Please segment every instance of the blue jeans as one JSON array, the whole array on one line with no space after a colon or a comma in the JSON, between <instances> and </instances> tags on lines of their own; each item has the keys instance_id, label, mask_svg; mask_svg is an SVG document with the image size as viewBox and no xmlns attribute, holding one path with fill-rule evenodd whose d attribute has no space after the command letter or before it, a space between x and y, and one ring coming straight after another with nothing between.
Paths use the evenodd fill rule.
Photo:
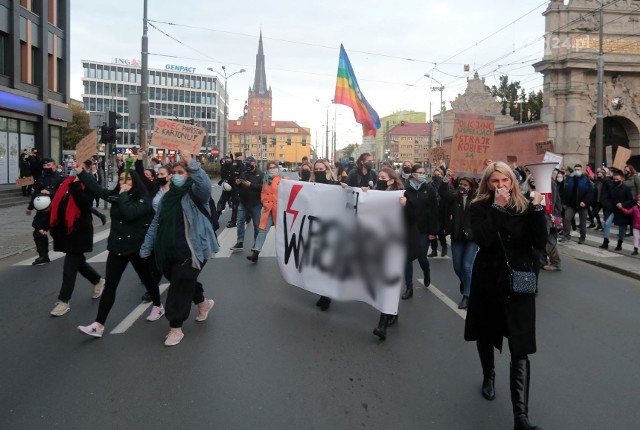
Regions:
<instances>
[{"instance_id":1,"label":"blue jeans","mask_svg":"<svg viewBox=\"0 0 640 430\"><path fill-rule=\"evenodd\" d=\"M463 295L468 297L470 291L472 276L472 270L478 247L476 243L472 241L451 241L451 247L453 266L455 272L459 279L463 284Z\"/></svg>"},{"instance_id":2,"label":"blue jeans","mask_svg":"<svg viewBox=\"0 0 640 430\"><path fill-rule=\"evenodd\" d=\"M430 242L427 234L420 234L419 242L420 244L420 250L419 255L417 258L425 279L425 285L428 286L428 282L430 279L430 266L427 257L428 250ZM408 260L405 266L405 278L406 286L413 286L413 260Z\"/></svg>"},{"instance_id":3,"label":"blue jeans","mask_svg":"<svg viewBox=\"0 0 640 430\"><path fill-rule=\"evenodd\" d=\"M611 226L613 224L614 216L613 212L607 216L604 224L603 231L603 235L604 239L609 239ZM627 225L618 225L618 240L623 242L625 235Z\"/></svg>"},{"instance_id":4,"label":"blue jeans","mask_svg":"<svg viewBox=\"0 0 640 430\"><path fill-rule=\"evenodd\" d=\"M265 229L260 229L254 243L252 250L260 252L261 251L265 241L268 233L270 229L273 224L273 217L270 211L267 219Z\"/></svg>"},{"instance_id":5,"label":"blue jeans","mask_svg":"<svg viewBox=\"0 0 640 430\"><path fill-rule=\"evenodd\" d=\"M245 206L244 204L240 203L238 210L237 231L237 242L244 242L245 232L245 223L247 219L251 219L253 224L254 234L254 242L257 237L258 233L261 214L262 206L261 204L250 206Z\"/></svg>"}]
</instances>

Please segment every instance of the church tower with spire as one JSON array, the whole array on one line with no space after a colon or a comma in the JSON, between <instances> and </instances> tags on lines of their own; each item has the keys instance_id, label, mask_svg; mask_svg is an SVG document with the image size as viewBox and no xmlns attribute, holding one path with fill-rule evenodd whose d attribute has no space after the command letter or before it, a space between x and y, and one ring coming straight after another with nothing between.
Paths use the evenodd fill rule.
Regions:
<instances>
[{"instance_id":1,"label":"church tower with spire","mask_svg":"<svg viewBox=\"0 0 640 430\"><path fill-rule=\"evenodd\" d=\"M247 103L247 115L246 119L250 121L272 122L272 92L270 87L267 87L265 65L265 59L263 49L262 33L260 32L258 51L256 58L256 67L253 88L249 87Z\"/></svg>"}]
</instances>

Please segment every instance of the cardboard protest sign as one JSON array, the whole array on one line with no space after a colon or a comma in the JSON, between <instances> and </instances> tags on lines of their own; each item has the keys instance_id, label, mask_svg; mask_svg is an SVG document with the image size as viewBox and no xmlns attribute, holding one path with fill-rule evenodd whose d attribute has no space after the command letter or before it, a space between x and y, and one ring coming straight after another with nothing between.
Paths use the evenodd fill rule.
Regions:
<instances>
[{"instance_id":1,"label":"cardboard protest sign","mask_svg":"<svg viewBox=\"0 0 640 430\"><path fill-rule=\"evenodd\" d=\"M185 151L194 154L199 154L206 132L205 128L199 126L181 123L164 119L156 120L151 141L151 146L169 149L179 151Z\"/></svg>"},{"instance_id":2,"label":"cardboard protest sign","mask_svg":"<svg viewBox=\"0 0 640 430\"><path fill-rule=\"evenodd\" d=\"M539 155L546 154L544 153L548 151L551 152L553 151L553 140L546 140L548 141L540 142L536 142L536 154Z\"/></svg>"},{"instance_id":3,"label":"cardboard protest sign","mask_svg":"<svg viewBox=\"0 0 640 430\"><path fill-rule=\"evenodd\" d=\"M429 163L434 164L438 164L444 161L445 163L449 161L449 156L447 152L444 147L440 146L429 149L428 154Z\"/></svg>"},{"instance_id":4,"label":"cardboard protest sign","mask_svg":"<svg viewBox=\"0 0 640 430\"><path fill-rule=\"evenodd\" d=\"M543 161L544 162L556 162L557 164L556 168L562 168L563 156L547 151L544 156Z\"/></svg>"},{"instance_id":5,"label":"cardboard protest sign","mask_svg":"<svg viewBox=\"0 0 640 430\"><path fill-rule=\"evenodd\" d=\"M77 143L76 148L76 160L78 163L82 163L87 160L91 159L93 156L97 154L97 132L98 131L94 130Z\"/></svg>"},{"instance_id":6,"label":"cardboard protest sign","mask_svg":"<svg viewBox=\"0 0 640 430\"><path fill-rule=\"evenodd\" d=\"M464 176L476 178L480 178L485 168L485 161L493 158L493 142L495 126L495 117L469 113L459 113L455 115L453 131L453 136L450 155L451 159L450 167L459 176Z\"/></svg>"},{"instance_id":7,"label":"cardboard protest sign","mask_svg":"<svg viewBox=\"0 0 640 430\"><path fill-rule=\"evenodd\" d=\"M33 176L27 176L29 177L24 177L16 179L16 186L19 187L32 185L34 184L34 180Z\"/></svg>"},{"instance_id":8,"label":"cardboard protest sign","mask_svg":"<svg viewBox=\"0 0 640 430\"><path fill-rule=\"evenodd\" d=\"M617 146L615 158L612 166L618 169L623 170L625 166L627 161L631 155L631 150L620 146Z\"/></svg>"}]
</instances>

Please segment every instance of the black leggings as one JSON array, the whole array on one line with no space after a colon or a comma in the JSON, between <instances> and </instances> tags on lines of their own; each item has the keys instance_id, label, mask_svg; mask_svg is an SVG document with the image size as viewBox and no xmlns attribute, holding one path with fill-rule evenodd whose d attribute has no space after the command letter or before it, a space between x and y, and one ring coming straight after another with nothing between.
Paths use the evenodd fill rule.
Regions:
<instances>
[{"instance_id":1,"label":"black leggings","mask_svg":"<svg viewBox=\"0 0 640 430\"><path fill-rule=\"evenodd\" d=\"M122 256L109 252L106 265L106 280L104 290L100 300L96 322L104 325L111 309L115 301L116 291L124 271L129 263L131 263L150 295L154 306L161 306L158 282L153 279L150 268L149 260L141 258L138 253Z\"/></svg>"},{"instance_id":2,"label":"black leggings","mask_svg":"<svg viewBox=\"0 0 640 430\"><path fill-rule=\"evenodd\" d=\"M101 277L87 262L84 254L82 253L77 254L71 253L66 253L63 265L63 277L62 284L58 298L59 301L67 302L70 300L74 290L76 278L78 273L88 280L94 285L100 281Z\"/></svg>"}]
</instances>

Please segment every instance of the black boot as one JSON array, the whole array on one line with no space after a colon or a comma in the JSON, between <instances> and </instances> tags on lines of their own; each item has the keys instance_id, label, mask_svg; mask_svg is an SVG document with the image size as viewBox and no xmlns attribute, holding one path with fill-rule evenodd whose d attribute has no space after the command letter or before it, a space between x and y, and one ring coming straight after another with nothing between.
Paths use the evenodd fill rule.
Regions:
<instances>
[{"instance_id":1,"label":"black boot","mask_svg":"<svg viewBox=\"0 0 640 430\"><path fill-rule=\"evenodd\" d=\"M259 254L259 251L255 250L252 250L252 254L251 255L246 257L246 258L254 263L257 263Z\"/></svg>"},{"instance_id":2,"label":"black boot","mask_svg":"<svg viewBox=\"0 0 640 430\"><path fill-rule=\"evenodd\" d=\"M514 430L541 430L540 427L533 425L529 422L528 415L529 386L530 378L530 363L528 359L514 360L510 365L510 384L511 398L514 416Z\"/></svg>"},{"instance_id":3,"label":"black boot","mask_svg":"<svg viewBox=\"0 0 640 430\"><path fill-rule=\"evenodd\" d=\"M321 296L319 300L318 300L315 305L319 307L321 311L325 311L329 309L331 303L331 299L330 298L325 296Z\"/></svg>"},{"instance_id":4,"label":"black boot","mask_svg":"<svg viewBox=\"0 0 640 430\"><path fill-rule=\"evenodd\" d=\"M387 323L387 327L389 327L395 324L398 320L398 316L397 314L395 315L389 315L389 317Z\"/></svg>"},{"instance_id":5,"label":"black boot","mask_svg":"<svg viewBox=\"0 0 640 430\"><path fill-rule=\"evenodd\" d=\"M483 371L482 396L488 400L495 400L495 381L494 358L494 348L491 343L477 342L476 343Z\"/></svg>"},{"instance_id":6,"label":"black boot","mask_svg":"<svg viewBox=\"0 0 640 430\"><path fill-rule=\"evenodd\" d=\"M634 247L634 250L631 255L638 255L638 248L636 247Z\"/></svg>"},{"instance_id":7,"label":"black boot","mask_svg":"<svg viewBox=\"0 0 640 430\"><path fill-rule=\"evenodd\" d=\"M404 300L411 298L413 294L413 286L411 285L407 285L406 288L405 292L402 294L401 298Z\"/></svg>"},{"instance_id":8,"label":"black boot","mask_svg":"<svg viewBox=\"0 0 640 430\"><path fill-rule=\"evenodd\" d=\"M443 257L447 256L448 248L446 243L442 245L441 256L442 257Z\"/></svg>"},{"instance_id":9,"label":"black boot","mask_svg":"<svg viewBox=\"0 0 640 430\"><path fill-rule=\"evenodd\" d=\"M620 251L622 250L622 245L623 241L622 240L618 240L617 243L617 245L615 249L613 250Z\"/></svg>"},{"instance_id":10,"label":"black boot","mask_svg":"<svg viewBox=\"0 0 640 430\"><path fill-rule=\"evenodd\" d=\"M378 326L373 330L373 334L377 336L382 340L386 340L386 331L389 318L388 314L381 313L379 320Z\"/></svg>"},{"instance_id":11,"label":"black boot","mask_svg":"<svg viewBox=\"0 0 640 430\"><path fill-rule=\"evenodd\" d=\"M463 296L458 306L458 309L467 309L468 305L468 296L463 295Z\"/></svg>"},{"instance_id":12,"label":"black boot","mask_svg":"<svg viewBox=\"0 0 640 430\"><path fill-rule=\"evenodd\" d=\"M608 249L609 241L609 240L605 238L602 245L599 246L600 249L606 249L604 250Z\"/></svg>"},{"instance_id":13,"label":"black boot","mask_svg":"<svg viewBox=\"0 0 640 430\"><path fill-rule=\"evenodd\" d=\"M459 285L459 291L462 296L464 293L464 285L462 281L461 281Z\"/></svg>"}]
</instances>

